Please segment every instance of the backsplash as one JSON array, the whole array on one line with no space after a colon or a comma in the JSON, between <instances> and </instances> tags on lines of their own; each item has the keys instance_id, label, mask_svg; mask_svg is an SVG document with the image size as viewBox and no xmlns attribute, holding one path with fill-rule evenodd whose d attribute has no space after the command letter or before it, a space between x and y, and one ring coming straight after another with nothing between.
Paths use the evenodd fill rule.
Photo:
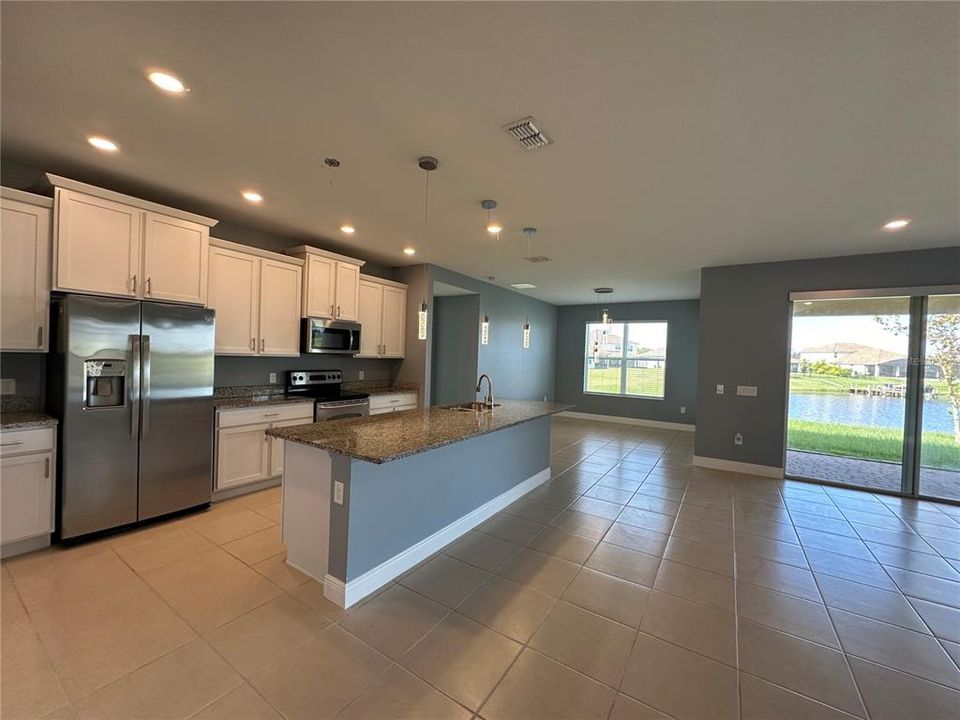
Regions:
<instances>
[{"instance_id":1,"label":"backsplash","mask_svg":"<svg viewBox=\"0 0 960 720\"><path fill-rule=\"evenodd\" d=\"M0 353L0 377L6 380L12 380L15 384L15 391L8 395L0 395L0 411L5 412L38 411L43 409L45 384L46 362L46 355L39 353L8 353Z\"/></svg>"},{"instance_id":2,"label":"backsplash","mask_svg":"<svg viewBox=\"0 0 960 720\"><path fill-rule=\"evenodd\" d=\"M297 357L244 357L216 356L214 387L235 386L270 385L269 373L276 373L276 385L281 388L285 387L286 380L285 373L290 370L341 370L344 382L358 381L360 372L364 372L364 381L374 381L390 383L395 379L402 360L353 358L348 356L303 354Z\"/></svg>"}]
</instances>

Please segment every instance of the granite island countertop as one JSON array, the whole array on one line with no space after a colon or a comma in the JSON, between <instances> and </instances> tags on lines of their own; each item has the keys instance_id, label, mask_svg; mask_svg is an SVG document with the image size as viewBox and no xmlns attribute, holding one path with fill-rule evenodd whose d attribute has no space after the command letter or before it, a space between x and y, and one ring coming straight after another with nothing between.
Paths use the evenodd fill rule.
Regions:
<instances>
[{"instance_id":1,"label":"granite island countertop","mask_svg":"<svg viewBox=\"0 0 960 720\"><path fill-rule=\"evenodd\" d=\"M372 416L266 430L267 435L318 448L333 453L377 464L385 463L465 440L569 409L572 405L535 401L502 400L499 406L479 413L458 411L447 406L431 407Z\"/></svg>"},{"instance_id":2,"label":"granite island countertop","mask_svg":"<svg viewBox=\"0 0 960 720\"><path fill-rule=\"evenodd\" d=\"M14 412L0 413L0 429L5 431L12 430L50 427L58 425L58 420L53 417L37 411L22 411Z\"/></svg>"}]
</instances>

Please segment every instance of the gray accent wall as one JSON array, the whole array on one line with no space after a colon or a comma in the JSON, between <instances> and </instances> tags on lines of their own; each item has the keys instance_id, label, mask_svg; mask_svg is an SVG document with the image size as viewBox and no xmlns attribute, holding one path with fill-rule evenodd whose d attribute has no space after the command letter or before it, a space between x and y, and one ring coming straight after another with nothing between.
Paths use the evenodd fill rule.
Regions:
<instances>
[{"instance_id":1,"label":"gray accent wall","mask_svg":"<svg viewBox=\"0 0 960 720\"><path fill-rule=\"evenodd\" d=\"M479 296L474 295L434 297L432 360L431 405L439 405L466 402L474 399L477 379L478 339L476 328L479 311Z\"/></svg>"},{"instance_id":2,"label":"gray accent wall","mask_svg":"<svg viewBox=\"0 0 960 720\"><path fill-rule=\"evenodd\" d=\"M606 306L616 321L668 321L668 331L664 399L632 398L606 395L584 394L583 387L586 324L597 320L597 305L562 306L558 308L557 328L556 395L557 402L576 404L574 411L675 423L694 424L696 417L698 353L698 325L699 303L696 299L655 302L619 303Z\"/></svg>"},{"instance_id":3,"label":"gray accent wall","mask_svg":"<svg viewBox=\"0 0 960 720\"><path fill-rule=\"evenodd\" d=\"M791 310L789 293L805 291L889 288L960 283L960 247L772 263L704 268L701 274L700 325L700 354L695 455L775 467L783 467L787 398L787 383ZM758 397L737 397L736 385L757 385ZM734 445L733 439L736 432L743 433L743 446ZM725 384L725 395L716 395L716 384Z\"/></svg>"},{"instance_id":4,"label":"gray accent wall","mask_svg":"<svg viewBox=\"0 0 960 720\"><path fill-rule=\"evenodd\" d=\"M525 423L381 465L334 456L333 479L345 482L345 501L343 505L331 504L331 534L328 573L344 581L353 580L549 467L550 417L543 417Z\"/></svg>"},{"instance_id":5,"label":"gray accent wall","mask_svg":"<svg viewBox=\"0 0 960 720\"><path fill-rule=\"evenodd\" d=\"M335 355L302 354L297 357L238 357L217 355L215 359L215 372L214 383L215 387L248 385L269 385L269 373L277 373L277 385L284 385L286 381L285 373L290 370L314 370L337 369L342 371L344 380L358 380L360 371L364 373L364 380L395 380L401 360L365 358Z\"/></svg>"}]
</instances>

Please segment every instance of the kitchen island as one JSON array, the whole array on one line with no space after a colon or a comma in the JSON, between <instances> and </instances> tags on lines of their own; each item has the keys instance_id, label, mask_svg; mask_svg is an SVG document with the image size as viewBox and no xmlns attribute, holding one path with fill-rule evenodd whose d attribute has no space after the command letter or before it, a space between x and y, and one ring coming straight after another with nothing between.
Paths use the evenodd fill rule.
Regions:
<instances>
[{"instance_id":1,"label":"kitchen island","mask_svg":"<svg viewBox=\"0 0 960 720\"><path fill-rule=\"evenodd\" d=\"M507 400L492 408L477 410L449 407L431 407L376 416L271 429L267 434L285 441L282 518L288 563L324 585L325 596L342 607L349 607L549 479L550 416L571 407L553 403Z\"/></svg>"}]
</instances>

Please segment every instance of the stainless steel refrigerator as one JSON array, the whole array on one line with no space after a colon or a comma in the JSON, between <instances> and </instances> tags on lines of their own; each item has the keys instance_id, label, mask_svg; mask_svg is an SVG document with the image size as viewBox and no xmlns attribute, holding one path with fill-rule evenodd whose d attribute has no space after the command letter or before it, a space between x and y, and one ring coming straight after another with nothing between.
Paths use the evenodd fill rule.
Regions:
<instances>
[{"instance_id":1,"label":"stainless steel refrigerator","mask_svg":"<svg viewBox=\"0 0 960 720\"><path fill-rule=\"evenodd\" d=\"M210 503L212 490L214 335L214 311L182 305L66 294L53 300L51 324L52 352L49 359L48 405L61 421L58 436L58 495L57 534L60 539L75 538Z\"/></svg>"}]
</instances>

